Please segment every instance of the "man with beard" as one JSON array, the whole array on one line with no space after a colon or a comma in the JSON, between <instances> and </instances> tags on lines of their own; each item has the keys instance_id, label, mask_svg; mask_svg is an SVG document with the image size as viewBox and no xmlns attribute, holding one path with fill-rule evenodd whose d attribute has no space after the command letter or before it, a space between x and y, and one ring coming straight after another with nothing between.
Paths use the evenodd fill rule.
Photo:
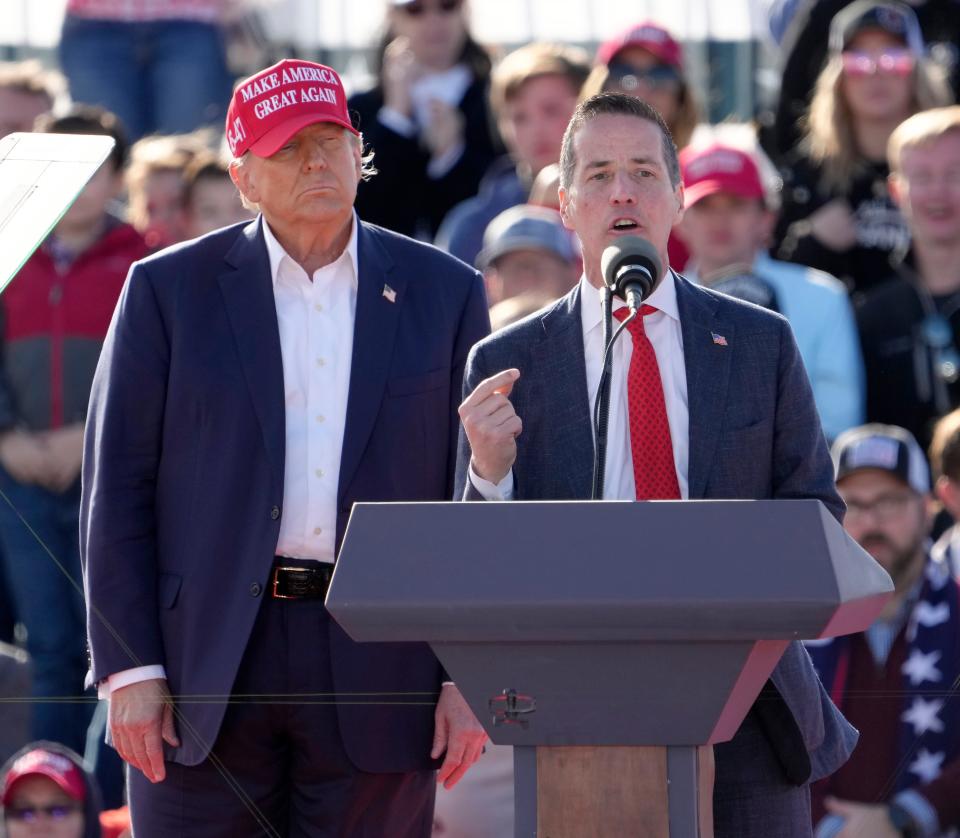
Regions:
<instances>
[{"instance_id":1,"label":"man with beard","mask_svg":"<svg viewBox=\"0 0 960 838\"><path fill-rule=\"evenodd\" d=\"M838 438L833 449L838 489L846 504L845 530L887 570L895 584L895 593L877 621L863 634L806 643L823 682L848 720L862 732L859 743L849 761L833 775L813 786L813 813L817 838L851 838L856 835L886 838L948 835L960 822L960 706L945 693L960 677L960 615L958 585L945 564L930 557L929 469L915 437L900 427L874 424L850 430Z\"/></svg>"}]
</instances>

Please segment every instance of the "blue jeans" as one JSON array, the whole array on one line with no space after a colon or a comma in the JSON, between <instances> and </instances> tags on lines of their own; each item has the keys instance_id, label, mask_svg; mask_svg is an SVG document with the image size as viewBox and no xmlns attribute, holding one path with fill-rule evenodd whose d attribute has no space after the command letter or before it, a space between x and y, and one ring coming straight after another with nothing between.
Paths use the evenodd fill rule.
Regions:
<instances>
[{"instance_id":1,"label":"blue jeans","mask_svg":"<svg viewBox=\"0 0 960 838\"><path fill-rule=\"evenodd\" d=\"M36 486L17 483L0 468L0 487L5 497L0 497L0 536L9 584L17 614L27 631L27 649L33 661L32 696L36 699L61 698L56 701L35 701L31 713L31 738L58 741L82 753L93 708L92 694L86 693L83 686L87 665L85 618L79 550L79 515L80 481L61 495Z\"/></svg>"},{"instance_id":2,"label":"blue jeans","mask_svg":"<svg viewBox=\"0 0 960 838\"><path fill-rule=\"evenodd\" d=\"M213 24L181 20L134 23L79 18L69 15L65 18L59 49L61 67L68 80L72 99L76 102L103 106L118 116L130 141L152 133L169 134L186 133L203 126L214 126L222 131L231 91L231 80L226 64L225 48L221 30Z\"/></svg>"}]
</instances>

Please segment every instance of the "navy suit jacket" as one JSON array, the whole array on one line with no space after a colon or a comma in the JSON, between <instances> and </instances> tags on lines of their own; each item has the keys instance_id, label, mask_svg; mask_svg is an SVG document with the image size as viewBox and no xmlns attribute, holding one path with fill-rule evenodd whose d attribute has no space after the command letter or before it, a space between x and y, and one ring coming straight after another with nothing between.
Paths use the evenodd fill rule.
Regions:
<instances>
[{"instance_id":1,"label":"navy suit jacket","mask_svg":"<svg viewBox=\"0 0 960 838\"><path fill-rule=\"evenodd\" d=\"M211 700L179 702L181 747L168 751L168 758L191 766L203 760L214 743L244 650L267 587L282 515L285 453L284 393L280 342L268 256L259 219L180 245L134 264L117 307L93 383L84 458L81 534L93 682L137 665L164 664L173 695L215 697ZM358 285L354 341L337 507L338 549L352 504L358 501L448 500L453 490L461 383L468 350L490 330L480 274L436 249L362 222L358 231ZM421 706L338 705L339 723L348 755L362 771L394 772L428 768L434 718L430 695L438 693L442 671L428 647L420 644L355 644L331 621L331 650L335 688L342 693L417 693ZM386 283L397 293L393 303L382 294Z\"/></svg>"},{"instance_id":2,"label":"navy suit jacket","mask_svg":"<svg viewBox=\"0 0 960 838\"><path fill-rule=\"evenodd\" d=\"M840 520L844 507L834 487L833 469L804 368L787 321L777 314L697 286L675 275L676 291L681 324L689 408L689 499L817 498ZM481 341L471 352L464 382L465 394L486 377L513 366L522 372L509 397L523 422L514 470L516 500L587 499L591 498L594 447L587 389L579 285L557 303ZM775 690L774 700L785 702L789 727L772 745L791 776L798 781L796 765L806 765L810 780L829 774L846 760L856 741L856 734L825 694L804 648L792 642L771 677ZM461 433L457 480L458 496L473 500L480 496L468 481L469 445ZM787 752L791 742L806 749L806 755ZM714 342L714 333L726 339L726 347ZM769 557L775 571L776 556Z\"/></svg>"}]
</instances>

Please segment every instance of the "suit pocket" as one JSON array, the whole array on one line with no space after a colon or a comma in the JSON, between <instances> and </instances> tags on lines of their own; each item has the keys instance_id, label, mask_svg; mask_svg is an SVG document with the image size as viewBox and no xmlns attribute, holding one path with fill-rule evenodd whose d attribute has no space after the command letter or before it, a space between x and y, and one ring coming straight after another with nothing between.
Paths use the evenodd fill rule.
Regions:
<instances>
[{"instance_id":1,"label":"suit pocket","mask_svg":"<svg viewBox=\"0 0 960 838\"><path fill-rule=\"evenodd\" d=\"M168 609L172 609L176 604L182 583L182 578L180 575L171 573L160 573L158 581L158 602L161 608Z\"/></svg>"},{"instance_id":2,"label":"suit pocket","mask_svg":"<svg viewBox=\"0 0 960 838\"><path fill-rule=\"evenodd\" d=\"M450 369L441 369L424 374L391 379L387 383L387 393L391 396L404 396L427 392L449 386L450 380Z\"/></svg>"}]
</instances>

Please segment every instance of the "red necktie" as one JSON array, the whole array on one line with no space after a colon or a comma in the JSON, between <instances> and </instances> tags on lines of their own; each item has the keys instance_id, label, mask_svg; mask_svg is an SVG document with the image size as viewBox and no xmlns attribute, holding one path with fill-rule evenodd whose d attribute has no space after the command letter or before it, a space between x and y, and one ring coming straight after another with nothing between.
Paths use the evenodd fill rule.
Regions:
<instances>
[{"instance_id":1,"label":"red necktie","mask_svg":"<svg viewBox=\"0 0 960 838\"><path fill-rule=\"evenodd\" d=\"M633 319L627 326L632 338L633 348L627 377L630 436L637 500L681 499L674 462L672 444L661 378L654 349L645 333L643 317L658 310L645 304L641 309L641 315ZM622 323L629 314L629 308L623 307L613 313Z\"/></svg>"}]
</instances>

